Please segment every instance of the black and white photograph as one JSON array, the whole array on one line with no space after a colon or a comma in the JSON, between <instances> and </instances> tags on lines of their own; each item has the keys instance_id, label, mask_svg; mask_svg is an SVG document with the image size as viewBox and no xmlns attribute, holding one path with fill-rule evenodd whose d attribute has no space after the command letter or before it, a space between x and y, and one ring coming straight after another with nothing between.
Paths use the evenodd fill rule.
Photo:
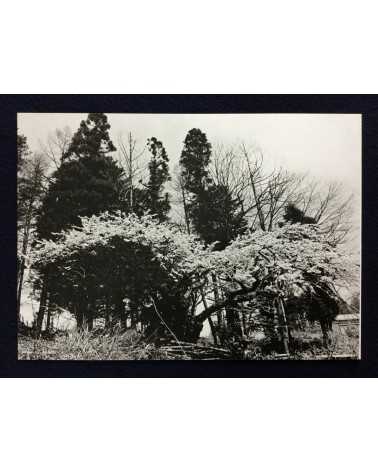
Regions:
<instances>
[{"instance_id":1,"label":"black and white photograph","mask_svg":"<svg viewBox=\"0 0 378 472\"><path fill-rule=\"evenodd\" d=\"M6 472L129 471L135 472L256 471L302 472L375 470L378 415L378 315L377 310L378 242L378 85L376 8L374 2L280 1L190 2L159 1L117 2L21 2L5 2L2 8L0 97L1 261L0 371L1 465Z\"/></svg>"},{"instance_id":2,"label":"black and white photograph","mask_svg":"<svg viewBox=\"0 0 378 472\"><path fill-rule=\"evenodd\" d=\"M360 357L361 114L147 114L93 113L19 113L17 117L18 231L17 284L18 360L348 360Z\"/></svg>"}]
</instances>

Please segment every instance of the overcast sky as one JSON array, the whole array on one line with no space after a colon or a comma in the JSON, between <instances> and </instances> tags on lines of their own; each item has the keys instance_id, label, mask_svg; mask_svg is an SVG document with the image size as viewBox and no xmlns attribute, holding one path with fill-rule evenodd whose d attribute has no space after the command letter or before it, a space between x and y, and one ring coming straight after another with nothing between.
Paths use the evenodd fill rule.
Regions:
<instances>
[{"instance_id":1,"label":"overcast sky","mask_svg":"<svg viewBox=\"0 0 378 472\"><path fill-rule=\"evenodd\" d=\"M143 147L148 137L155 136L164 143L173 168L178 161L186 134L193 127L199 128L206 133L211 143L233 144L243 141L247 144L256 145L262 148L267 159L290 170L308 172L316 177L320 177L330 180L340 180L356 194L360 195L361 155L361 116L353 114L138 114L108 114L111 129L110 133L116 147L119 134L131 131ZM56 129L68 126L75 132L81 120L86 118L87 114L62 114L28 113L18 115L18 124L19 132L26 135L31 149L37 152L40 142L46 141L48 135Z\"/></svg>"}]
</instances>

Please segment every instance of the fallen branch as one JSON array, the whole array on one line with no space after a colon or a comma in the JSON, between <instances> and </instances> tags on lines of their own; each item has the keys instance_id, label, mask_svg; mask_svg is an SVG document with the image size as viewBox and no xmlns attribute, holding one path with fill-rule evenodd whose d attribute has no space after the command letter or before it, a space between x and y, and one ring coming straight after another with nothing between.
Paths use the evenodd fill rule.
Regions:
<instances>
[{"instance_id":1,"label":"fallen branch","mask_svg":"<svg viewBox=\"0 0 378 472\"><path fill-rule=\"evenodd\" d=\"M174 333L167 324L157 309L155 302L152 296L151 295L151 299L156 313L164 325L170 333L173 336L177 343L180 347L184 355L187 355L180 342Z\"/></svg>"}]
</instances>

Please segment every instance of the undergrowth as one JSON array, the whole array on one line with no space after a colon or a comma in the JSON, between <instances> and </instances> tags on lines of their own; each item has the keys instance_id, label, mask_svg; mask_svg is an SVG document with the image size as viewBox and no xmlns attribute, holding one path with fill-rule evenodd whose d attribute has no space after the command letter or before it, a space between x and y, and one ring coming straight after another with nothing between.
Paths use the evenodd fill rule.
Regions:
<instances>
[{"instance_id":1,"label":"undergrowth","mask_svg":"<svg viewBox=\"0 0 378 472\"><path fill-rule=\"evenodd\" d=\"M34 339L29 336L19 334L18 341L18 359L23 360L154 360L190 359L190 356L184 356L180 353L176 355L167 353L163 348L156 347L154 343L143 340L135 330L127 330L126 332L116 331L109 332L103 331L75 331L57 334L50 339ZM331 341L328 348L323 348L321 334L318 329L310 329L304 332L293 332L290 359L294 360L329 359L345 356L358 359L359 355L359 328L354 326L335 330L330 334ZM282 352L279 347L271 344L267 339L249 343L247 348L240 348L230 357L236 359L261 360L284 359Z\"/></svg>"},{"instance_id":2,"label":"undergrowth","mask_svg":"<svg viewBox=\"0 0 378 472\"><path fill-rule=\"evenodd\" d=\"M45 360L143 360L166 359L167 357L164 352L160 350L153 345L141 341L138 333L129 330L125 332L106 332L100 333L84 331L74 331L64 334L60 334L49 340L45 339L35 339L25 336L19 336L18 343L18 360L36 360L40 359Z\"/></svg>"}]
</instances>

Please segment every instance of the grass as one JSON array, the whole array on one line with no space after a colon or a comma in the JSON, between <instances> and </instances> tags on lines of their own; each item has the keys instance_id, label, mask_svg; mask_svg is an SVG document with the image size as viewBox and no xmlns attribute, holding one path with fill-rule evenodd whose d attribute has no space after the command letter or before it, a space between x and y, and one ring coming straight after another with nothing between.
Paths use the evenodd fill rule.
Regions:
<instances>
[{"instance_id":1,"label":"grass","mask_svg":"<svg viewBox=\"0 0 378 472\"><path fill-rule=\"evenodd\" d=\"M330 358L335 358L343 356L358 359L359 357L359 326L354 325L346 326L342 326L334 325L333 331L330 334L330 343L327 349L322 346L322 336L319 328L315 325L303 334L300 340L299 347L296 351L297 356L304 359L308 359L326 356Z\"/></svg>"},{"instance_id":2,"label":"grass","mask_svg":"<svg viewBox=\"0 0 378 472\"><path fill-rule=\"evenodd\" d=\"M266 338L260 340L250 344L248 350L245 354L245 358L252 360L284 360L288 359L293 360L320 360L343 359L359 359L359 327L354 325L346 326L340 326L334 325L333 331L329 334L330 342L328 348L324 348L320 327L316 323L305 330L298 331L294 330L291 332L292 340L290 348L291 352L290 356L283 354L281 343L277 344Z\"/></svg>"},{"instance_id":3,"label":"grass","mask_svg":"<svg viewBox=\"0 0 378 472\"><path fill-rule=\"evenodd\" d=\"M19 336L18 341L18 360L144 360L167 359L166 355L152 344L144 343L141 342L138 335L135 331L108 333L95 333L73 331L66 334L60 334L49 340L45 339L34 339L28 336Z\"/></svg>"},{"instance_id":4,"label":"grass","mask_svg":"<svg viewBox=\"0 0 378 472\"><path fill-rule=\"evenodd\" d=\"M175 355L146 342L141 340L139 334L135 331L129 330L125 332L87 332L89 331L62 333L57 335L52 339L34 339L29 336L18 335L18 359L23 360L171 360L177 358L191 359L187 356ZM330 336L331 340L329 348L325 349L322 344L322 336L319 328L315 325L303 331L292 331L293 341L291 359L296 360L329 359L343 357L359 359L359 326L347 326L341 327L335 326ZM245 355L245 359L258 360L267 360L281 358L278 352L273 351L263 341L255 343Z\"/></svg>"}]
</instances>

